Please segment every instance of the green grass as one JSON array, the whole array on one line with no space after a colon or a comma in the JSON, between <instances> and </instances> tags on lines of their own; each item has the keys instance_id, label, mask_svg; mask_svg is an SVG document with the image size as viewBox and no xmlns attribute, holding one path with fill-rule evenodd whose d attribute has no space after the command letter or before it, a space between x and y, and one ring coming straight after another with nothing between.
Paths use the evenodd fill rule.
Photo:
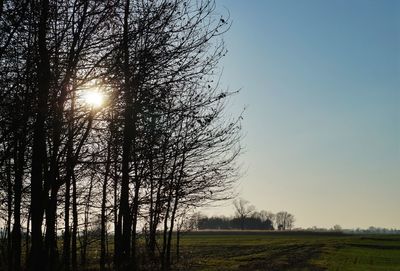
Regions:
<instances>
[{"instance_id":1,"label":"green grass","mask_svg":"<svg viewBox=\"0 0 400 271\"><path fill-rule=\"evenodd\" d=\"M400 271L400 235L349 235L329 233L295 232L263 232L259 231L247 232L236 231L226 232L198 232L186 233L181 236L180 261L176 261L176 247L174 243L172 249L174 270L187 271L231 271L235 270L242 271L264 270L275 271L287 270L292 271L304 271L308 270L317 271L327 270L332 271L369 271L373 270L386 271ZM98 270L100 247L99 242L95 241L88 246L87 263L83 270ZM144 251L144 239L140 237L139 241L138 262L142 270L155 270L152 266ZM113 243L110 239L109 250L109 259L112 260ZM6 269L0 263L0 270Z\"/></svg>"},{"instance_id":2,"label":"green grass","mask_svg":"<svg viewBox=\"0 0 400 271\"><path fill-rule=\"evenodd\" d=\"M306 233L297 232L293 233L249 232L196 232L183 235L181 247L182 255L180 262L176 265L178 270L194 270L198 271L217 270L225 271L232 270L308 270L357 271L380 270L391 271L400 270L400 236L370 235L363 236L357 235L349 235Z\"/></svg>"}]
</instances>

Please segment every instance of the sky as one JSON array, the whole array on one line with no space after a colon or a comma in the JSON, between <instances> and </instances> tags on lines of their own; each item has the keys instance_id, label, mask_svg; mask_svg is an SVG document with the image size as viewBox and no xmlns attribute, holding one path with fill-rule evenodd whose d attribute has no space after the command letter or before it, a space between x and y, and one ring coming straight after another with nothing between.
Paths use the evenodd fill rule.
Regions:
<instances>
[{"instance_id":1,"label":"sky","mask_svg":"<svg viewBox=\"0 0 400 271\"><path fill-rule=\"evenodd\" d=\"M240 160L244 174L237 187L238 194L261 210L277 211L285 210L295 215L297 227L331 227L337 223L344 228L365 228L371 226L400 228L400 1L380 0L326 0L254 0L250 1L228 0L217 0L217 9L223 14L229 13L233 24L224 39L229 52L220 65L223 69L222 85L232 90L242 89L240 93L233 98L228 109L228 114L237 114L246 105L243 123L244 138L242 144L245 150ZM233 214L234 210L230 201L221 206L205 209L205 213L210 215Z\"/></svg>"}]
</instances>

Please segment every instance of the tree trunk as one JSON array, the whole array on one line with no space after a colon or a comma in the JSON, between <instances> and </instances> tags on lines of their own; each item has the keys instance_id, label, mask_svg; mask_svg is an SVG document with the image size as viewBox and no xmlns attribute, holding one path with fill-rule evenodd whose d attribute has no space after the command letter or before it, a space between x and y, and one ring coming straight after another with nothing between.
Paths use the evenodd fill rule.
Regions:
<instances>
[{"instance_id":1,"label":"tree trunk","mask_svg":"<svg viewBox=\"0 0 400 271\"><path fill-rule=\"evenodd\" d=\"M154 208L153 213L152 225L150 226L149 235L149 244L151 256L155 254L156 242L157 229L158 225L160 222L160 217L162 201L161 196L161 190L164 184L163 182L164 180L165 165L167 160L166 155L167 149L166 144L167 146L167 142L164 142L163 147L163 155L160 175L159 178L157 185L157 190L155 204Z\"/></svg>"},{"instance_id":2,"label":"tree trunk","mask_svg":"<svg viewBox=\"0 0 400 271\"><path fill-rule=\"evenodd\" d=\"M103 185L102 188L102 195L101 216L101 245L100 266L100 270L103 271L105 270L106 258L106 227L107 223L106 216L106 212L107 190L107 186L109 174L111 163L110 158L111 160L111 139L107 144L107 152L106 165Z\"/></svg>"},{"instance_id":3,"label":"tree trunk","mask_svg":"<svg viewBox=\"0 0 400 271\"><path fill-rule=\"evenodd\" d=\"M117 269L123 269L128 266L130 253L131 229L132 222L129 207L129 180L132 143L134 126L132 117L133 113L133 96L130 82L131 78L130 79L128 32L128 21L130 5L130 0L126 0L124 14L123 39L124 71L124 97L125 103L124 122L122 160L122 172L120 200L120 211L118 219L118 223L116 231L118 242L115 249L117 264Z\"/></svg>"},{"instance_id":4,"label":"tree trunk","mask_svg":"<svg viewBox=\"0 0 400 271\"><path fill-rule=\"evenodd\" d=\"M46 37L49 6L49 0L43 0L41 3L41 10L38 33L39 61L37 68L38 76L38 95L37 104L38 108L35 120L34 127L32 151L31 192L32 227L32 236L31 259L30 270L44 270L44 265L46 261L43 251L42 233L43 213L43 199L45 196L43 192L43 179L46 168L45 163L47 154L46 145L45 124L47 117L47 105L50 83L50 69L48 52L46 46Z\"/></svg>"},{"instance_id":5,"label":"tree trunk","mask_svg":"<svg viewBox=\"0 0 400 271\"><path fill-rule=\"evenodd\" d=\"M25 243L25 253L26 257L25 264L27 267L29 263L29 240L30 240L29 236L30 232L29 234L31 215L31 210L30 207L28 211L27 224L26 236Z\"/></svg>"},{"instance_id":6,"label":"tree trunk","mask_svg":"<svg viewBox=\"0 0 400 271\"><path fill-rule=\"evenodd\" d=\"M163 271L168 270L168 268L166 258L167 242L168 234L168 224L169 214L171 206L172 194L172 190L171 192L170 190L169 195L167 202L167 205L166 212L164 220L163 239L163 244L161 254L161 267Z\"/></svg>"},{"instance_id":7,"label":"tree trunk","mask_svg":"<svg viewBox=\"0 0 400 271\"><path fill-rule=\"evenodd\" d=\"M92 194L94 177L94 173L91 174L88 195L85 203L84 218L84 225L83 236L81 244L81 265L84 269L85 268L87 263L87 254L88 240L89 220L89 215L91 199Z\"/></svg>"},{"instance_id":8,"label":"tree trunk","mask_svg":"<svg viewBox=\"0 0 400 271\"><path fill-rule=\"evenodd\" d=\"M65 229L64 230L63 251L64 267L66 271L70 271L70 259L71 251L70 247L71 237L69 224L70 222L70 188L71 178L67 175L66 181L65 202L65 210L64 225Z\"/></svg>"},{"instance_id":9,"label":"tree trunk","mask_svg":"<svg viewBox=\"0 0 400 271\"><path fill-rule=\"evenodd\" d=\"M180 236L181 232L178 228L177 230L176 235L176 261L179 262L180 256Z\"/></svg>"},{"instance_id":10,"label":"tree trunk","mask_svg":"<svg viewBox=\"0 0 400 271\"><path fill-rule=\"evenodd\" d=\"M12 262L13 270L17 271L21 270L21 255L22 249L21 245L22 241L21 232L21 207L22 193L25 162L26 143L27 131L28 114L27 106L23 105L25 109L22 116L22 122L20 123L20 127L21 131L17 133L17 137L15 146L16 152L14 160L14 170L15 174L14 185L14 224L12 236L13 248L13 257Z\"/></svg>"},{"instance_id":11,"label":"tree trunk","mask_svg":"<svg viewBox=\"0 0 400 271\"><path fill-rule=\"evenodd\" d=\"M73 148L74 130L74 124L75 102L75 92L73 92L71 99L71 109L69 113L68 133L67 150L67 158L66 165L67 171L65 179L65 183L66 187L65 192L65 213L64 224L65 228L64 232L63 253L64 262L65 270L68 271L70 270L71 256L71 243L70 220L70 204L71 196L70 192L71 182L74 172L74 152Z\"/></svg>"},{"instance_id":12,"label":"tree trunk","mask_svg":"<svg viewBox=\"0 0 400 271\"><path fill-rule=\"evenodd\" d=\"M57 202L57 196L58 188L54 187L51 190L51 195L48 201L46 211L46 232L45 239L47 259L46 262L48 266L48 270L54 270L57 260L57 255L56 250L57 252L56 233L56 224Z\"/></svg>"},{"instance_id":13,"label":"tree trunk","mask_svg":"<svg viewBox=\"0 0 400 271\"><path fill-rule=\"evenodd\" d=\"M176 214L178 206L179 197L178 194L179 188L179 184L180 183L176 184L175 197L175 199L172 212L171 215L170 226L168 236L166 252L166 266L167 270L170 270L171 266L171 246L172 236L174 225Z\"/></svg>"},{"instance_id":14,"label":"tree trunk","mask_svg":"<svg viewBox=\"0 0 400 271\"><path fill-rule=\"evenodd\" d=\"M118 167L117 163L118 153L117 149L115 146L114 153L114 181L113 185L114 199L114 207L113 209L114 217L114 262L117 266L118 262L118 257L117 259L119 246L118 247L119 241L119 237L120 239L121 233L120 228L118 222L119 218L118 209L119 196L118 198Z\"/></svg>"},{"instance_id":15,"label":"tree trunk","mask_svg":"<svg viewBox=\"0 0 400 271\"><path fill-rule=\"evenodd\" d=\"M58 193L60 188L59 171L58 157L61 140L61 135L62 115L61 108L57 107L56 101L52 101L53 105L52 110L56 112L53 117L54 119L52 124L53 128L53 132L52 139L53 143L51 155L50 160L50 166L49 179L44 186L44 193L47 194L49 189L51 194L51 195L46 207L46 229L45 240L47 261L48 269L53 271L56 267L56 263L58 259L57 247L56 226L57 207Z\"/></svg>"},{"instance_id":16,"label":"tree trunk","mask_svg":"<svg viewBox=\"0 0 400 271\"><path fill-rule=\"evenodd\" d=\"M168 221L170 215L171 209L171 205L173 200L174 184L176 170L177 166L178 152L176 151L174 155L174 162L172 167L170 179L170 183L168 185L169 192L168 193L167 205L166 212L164 220L163 241L163 246L161 256L161 266L162 270L167 270L170 268L169 263L170 265L169 256L169 247L168 249L169 244L169 240ZM173 226L173 221L171 221L171 225ZM180 130L182 127L181 125ZM171 219L173 219L172 216Z\"/></svg>"},{"instance_id":17,"label":"tree trunk","mask_svg":"<svg viewBox=\"0 0 400 271\"><path fill-rule=\"evenodd\" d=\"M139 177L136 177L135 184L135 196L133 201L132 212L132 252L131 256L133 263L133 269L136 270L137 266L136 259L137 255L136 254L136 243L137 235L136 231L139 206L139 194L140 184Z\"/></svg>"},{"instance_id":18,"label":"tree trunk","mask_svg":"<svg viewBox=\"0 0 400 271\"><path fill-rule=\"evenodd\" d=\"M15 253L14 255L13 248L14 234L11 233L12 210L13 204L13 193L11 175L11 166L9 162L7 166L6 164L7 180L7 257L8 269L11 271L14 269L13 266L13 260ZM16 223L15 220L16 220L14 217L14 228Z\"/></svg>"},{"instance_id":19,"label":"tree trunk","mask_svg":"<svg viewBox=\"0 0 400 271\"><path fill-rule=\"evenodd\" d=\"M176 210L177 206L177 200L175 200L174 206L171 214L170 225L167 240L166 252L165 259L165 264L166 270L170 270L171 268L171 247L172 235L174 226Z\"/></svg>"},{"instance_id":20,"label":"tree trunk","mask_svg":"<svg viewBox=\"0 0 400 271\"><path fill-rule=\"evenodd\" d=\"M77 201L77 197L76 180L75 176L73 173L72 180L72 212L73 218L72 239L72 249L71 247L72 252L71 261L72 265L72 269L73 271L77 271L77 236L78 220Z\"/></svg>"}]
</instances>

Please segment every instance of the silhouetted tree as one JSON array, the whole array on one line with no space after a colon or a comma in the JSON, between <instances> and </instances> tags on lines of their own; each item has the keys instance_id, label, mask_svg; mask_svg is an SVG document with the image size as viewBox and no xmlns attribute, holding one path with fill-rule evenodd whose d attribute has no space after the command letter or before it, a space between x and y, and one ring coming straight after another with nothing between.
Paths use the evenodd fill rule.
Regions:
<instances>
[{"instance_id":1,"label":"silhouetted tree","mask_svg":"<svg viewBox=\"0 0 400 271\"><path fill-rule=\"evenodd\" d=\"M241 226L242 231L244 229L244 225L245 219L249 216L255 211L255 207L253 205L249 205L249 203L247 200L240 198L235 200L234 200L233 204L234 204L236 215L236 217L239 219Z\"/></svg>"},{"instance_id":2,"label":"silhouetted tree","mask_svg":"<svg viewBox=\"0 0 400 271\"><path fill-rule=\"evenodd\" d=\"M105 270L107 262L107 231L109 222L114 224L114 269L138 268L137 229L140 220L149 225L147 250L153 261L159 257L163 270L171 268L173 231L182 229L185 213L211 201L231 198L230 190L237 177L236 159L240 152L240 119L228 119L223 115L227 98L234 93L219 90L216 74L218 62L227 53L220 36L229 28L228 19L216 14L214 0L188 1L145 1L127 0L91 1L32 0L20 1L8 0L0 2L0 89L0 188L1 214L6 226L7 250L7 266L9 270L21 270L22 240L22 223L26 223L26 261L28 270L76 270L87 263L88 250L93 240L100 239L100 269ZM85 89L94 85L100 87L108 98L101 108L90 107L81 100ZM161 230L163 238L157 239L157 232Z\"/></svg>"},{"instance_id":3,"label":"silhouetted tree","mask_svg":"<svg viewBox=\"0 0 400 271\"><path fill-rule=\"evenodd\" d=\"M263 221L260 217L254 215L252 216L246 217L242 219L238 217L229 218L225 217L201 217L198 221L198 226L197 224L198 229L203 230L209 229L228 230L272 230L274 229L272 221L268 219Z\"/></svg>"},{"instance_id":4,"label":"silhouetted tree","mask_svg":"<svg viewBox=\"0 0 400 271\"><path fill-rule=\"evenodd\" d=\"M285 211L280 211L282 212L279 212L275 215L276 219L275 221L277 229L285 230L289 230L293 228L295 219L293 215Z\"/></svg>"}]
</instances>

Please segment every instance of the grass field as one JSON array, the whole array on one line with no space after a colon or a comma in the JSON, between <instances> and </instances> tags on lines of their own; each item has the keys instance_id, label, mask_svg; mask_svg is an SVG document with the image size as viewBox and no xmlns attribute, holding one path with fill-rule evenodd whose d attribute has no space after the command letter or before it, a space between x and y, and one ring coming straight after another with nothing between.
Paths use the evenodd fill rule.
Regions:
<instances>
[{"instance_id":1,"label":"grass field","mask_svg":"<svg viewBox=\"0 0 400 271\"><path fill-rule=\"evenodd\" d=\"M327 270L332 271L400 271L400 235L349 235L337 233L298 232L228 231L213 231L208 232L200 231L181 234L180 261L176 262L176 247L174 242L172 247L173 263L173 271L251 271L255 270L276 271L286 270L293 271L304 271L308 270L317 271ZM91 243L88 249L87 262L80 270L99 270L99 241ZM139 245L143 252L139 260L140 270L153 271L158 263L151 264L144 251L144 238L139 238ZM113 245L111 241L109 248L110 260L112 253ZM7 270L2 266L0 260L0 270ZM107 265L110 270L114 270L112 266Z\"/></svg>"},{"instance_id":2,"label":"grass field","mask_svg":"<svg viewBox=\"0 0 400 271\"><path fill-rule=\"evenodd\" d=\"M196 270L200 271L213 270L302 270L363 271L374 270L391 271L400 270L400 235L349 235L329 233L283 232L242 232L194 232L184 234L181 239L181 259L177 267L181 270Z\"/></svg>"}]
</instances>

